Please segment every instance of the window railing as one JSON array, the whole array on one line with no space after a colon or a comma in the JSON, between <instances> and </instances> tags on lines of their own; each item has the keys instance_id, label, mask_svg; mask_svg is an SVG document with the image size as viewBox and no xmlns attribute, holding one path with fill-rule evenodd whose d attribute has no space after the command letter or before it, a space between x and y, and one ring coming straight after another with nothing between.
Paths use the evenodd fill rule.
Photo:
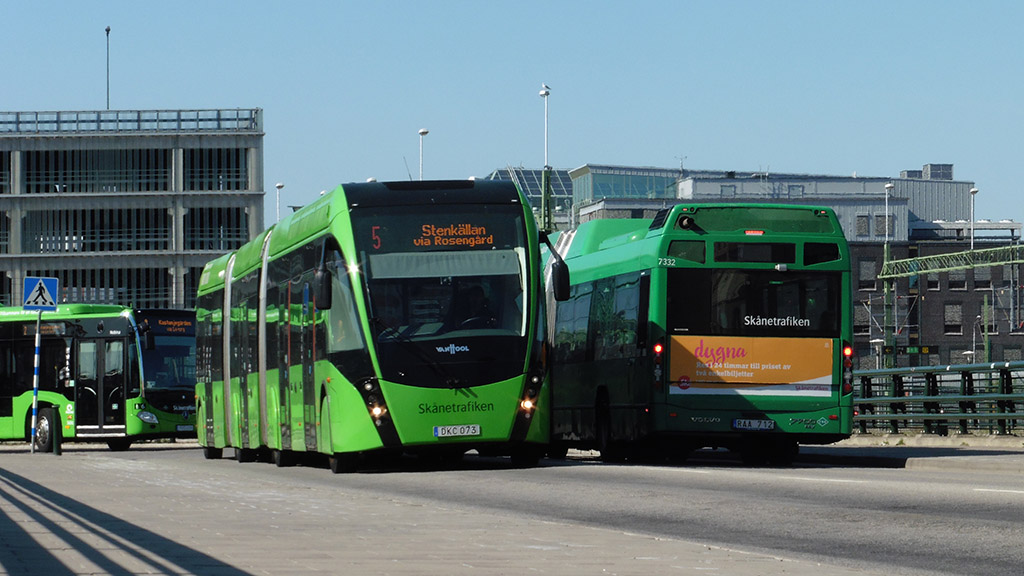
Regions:
<instances>
[{"instance_id":1,"label":"window railing","mask_svg":"<svg viewBox=\"0 0 1024 576\"><path fill-rule=\"evenodd\" d=\"M129 171L116 169L96 169L84 170L80 169L62 170L25 170L25 192L29 194L38 193L50 194L71 193L105 193L151 191L167 191L170 187L171 173L169 168L161 169L142 169Z\"/></svg>"}]
</instances>

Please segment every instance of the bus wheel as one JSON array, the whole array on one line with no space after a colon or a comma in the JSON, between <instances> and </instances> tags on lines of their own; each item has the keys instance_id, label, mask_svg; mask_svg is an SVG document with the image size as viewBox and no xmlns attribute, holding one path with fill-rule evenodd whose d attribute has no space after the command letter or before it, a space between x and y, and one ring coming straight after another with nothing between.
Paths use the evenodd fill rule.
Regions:
<instances>
[{"instance_id":1,"label":"bus wheel","mask_svg":"<svg viewBox=\"0 0 1024 576\"><path fill-rule=\"evenodd\" d=\"M235 456L236 460L240 463L245 463L252 462L256 461L257 456L257 452L253 449L248 449L235 447Z\"/></svg>"},{"instance_id":2,"label":"bus wheel","mask_svg":"<svg viewBox=\"0 0 1024 576\"><path fill-rule=\"evenodd\" d=\"M203 446L203 455L205 459L209 460L220 459L223 454L223 449L207 446Z\"/></svg>"},{"instance_id":3,"label":"bus wheel","mask_svg":"<svg viewBox=\"0 0 1024 576\"><path fill-rule=\"evenodd\" d=\"M295 461L295 456L291 451L275 449L271 449L271 458L275 466L280 467L285 467L292 466Z\"/></svg>"},{"instance_id":4,"label":"bus wheel","mask_svg":"<svg viewBox=\"0 0 1024 576\"><path fill-rule=\"evenodd\" d=\"M601 406L599 404L595 425L596 441L597 449L600 453L601 459L606 462L620 462L624 461L624 457L621 447L617 446L612 438L610 410L607 405Z\"/></svg>"},{"instance_id":5,"label":"bus wheel","mask_svg":"<svg viewBox=\"0 0 1024 576\"><path fill-rule=\"evenodd\" d=\"M38 411L35 432L35 436L34 443L36 451L44 452L48 452L52 451L52 434L54 430L53 421L53 410L49 407Z\"/></svg>"},{"instance_id":6,"label":"bus wheel","mask_svg":"<svg viewBox=\"0 0 1024 576\"><path fill-rule=\"evenodd\" d=\"M544 449L536 447L519 447L512 452L511 457L511 462L514 468L532 468L537 466L544 453Z\"/></svg>"},{"instance_id":7,"label":"bus wheel","mask_svg":"<svg viewBox=\"0 0 1024 576\"><path fill-rule=\"evenodd\" d=\"M330 470L335 474L344 473L353 473L357 471L358 453L334 453L328 457Z\"/></svg>"},{"instance_id":8,"label":"bus wheel","mask_svg":"<svg viewBox=\"0 0 1024 576\"><path fill-rule=\"evenodd\" d=\"M107 441L108 447L111 451L127 451L132 443L130 439L126 438L118 438L116 439L112 439Z\"/></svg>"},{"instance_id":9,"label":"bus wheel","mask_svg":"<svg viewBox=\"0 0 1024 576\"><path fill-rule=\"evenodd\" d=\"M552 459L562 460L566 459L569 448L567 443L553 443L548 447L547 456Z\"/></svg>"}]
</instances>

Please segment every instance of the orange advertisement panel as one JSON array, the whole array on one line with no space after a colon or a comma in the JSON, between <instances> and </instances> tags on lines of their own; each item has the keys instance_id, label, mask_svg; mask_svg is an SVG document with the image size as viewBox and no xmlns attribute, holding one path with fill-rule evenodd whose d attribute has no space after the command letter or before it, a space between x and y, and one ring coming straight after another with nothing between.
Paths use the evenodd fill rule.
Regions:
<instances>
[{"instance_id":1,"label":"orange advertisement panel","mask_svg":"<svg viewBox=\"0 0 1024 576\"><path fill-rule=\"evenodd\" d=\"M737 395L774 395L823 397L832 395L834 348L833 340L824 338L771 338L692 336L672 336L670 344L670 394Z\"/></svg>"}]
</instances>

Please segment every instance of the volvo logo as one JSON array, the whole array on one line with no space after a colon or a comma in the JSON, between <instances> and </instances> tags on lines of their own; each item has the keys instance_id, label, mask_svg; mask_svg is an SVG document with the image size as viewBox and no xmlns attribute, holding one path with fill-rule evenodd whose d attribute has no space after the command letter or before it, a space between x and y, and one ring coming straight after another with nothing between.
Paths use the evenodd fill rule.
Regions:
<instances>
[{"instance_id":1,"label":"volvo logo","mask_svg":"<svg viewBox=\"0 0 1024 576\"><path fill-rule=\"evenodd\" d=\"M460 346L453 343L445 347L438 346L436 349L438 353L448 353L452 355L459 353L466 352L470 351L469 347L464 345Z\"/></svg>"},{"instance_id":2,"label":"volvo logo","mask_svg":"<svg viewBox=\"0 0 1024 576\"><path fill-rule=\"evenodd\" d=\"M691 421L695 423L703 423L707 424L714 423L718 423L722 420L718 417L706 417L700 416L702 417L690 417Z\"/></svg>"}]
</instances>

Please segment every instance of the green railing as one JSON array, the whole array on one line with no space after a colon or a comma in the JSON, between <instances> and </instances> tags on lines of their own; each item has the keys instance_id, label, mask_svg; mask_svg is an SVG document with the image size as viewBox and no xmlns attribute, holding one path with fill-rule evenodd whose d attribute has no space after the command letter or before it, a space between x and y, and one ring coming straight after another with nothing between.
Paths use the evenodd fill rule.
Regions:
<instances>
[{"instance_id":1,"label":"green railing","mask_svg":"<svg viewBox=\"0 0 1024 576\"><path fill-rule=\"evenodd\" d=\"M855 420L862 434L877 430L898 433L915 430L930 434L946 435L952 427L960 433L983 431L998 434L1010 434L1024 424L1024 362L1003 362L997 363L933 366L861 371L854 371L855 381L859 383L859 395L854 398Z\"/></svg>"}]
</instances>

